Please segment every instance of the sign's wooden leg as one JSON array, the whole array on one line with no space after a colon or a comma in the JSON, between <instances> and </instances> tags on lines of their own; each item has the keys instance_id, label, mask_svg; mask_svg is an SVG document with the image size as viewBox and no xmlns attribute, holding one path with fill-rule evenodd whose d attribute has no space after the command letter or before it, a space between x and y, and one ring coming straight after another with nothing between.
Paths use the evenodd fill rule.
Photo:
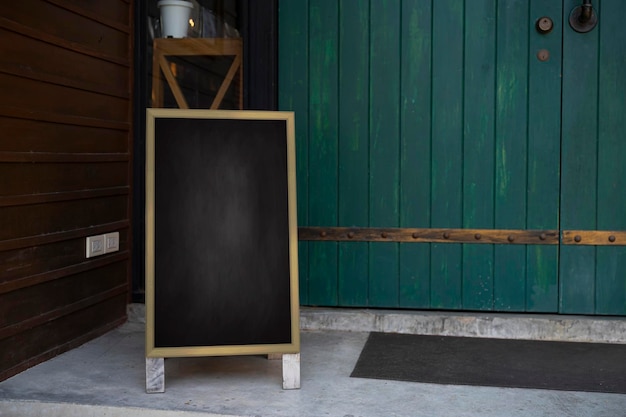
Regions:
<instances>
[{"instance_id":1,"label":"sign's wooden leg","mask_svg":"<svg viewBox=\"0 0 626 417\"><path fill-rule=\"evenodd\" d=\"M164 358L146 358L146 393L161 393L165 392L165 375Z\"/></svg>"},{"instance_id":2,"label":"sign's wooden leg","mask_svg":"<svg viewBox=\"0 0 626 417\"><path fill-rule=\"evenodd\" d=\"M283 389L300 389L300 353L295 354L283 354L282 358L283 380Z\"/></svg>"}]
</instances>

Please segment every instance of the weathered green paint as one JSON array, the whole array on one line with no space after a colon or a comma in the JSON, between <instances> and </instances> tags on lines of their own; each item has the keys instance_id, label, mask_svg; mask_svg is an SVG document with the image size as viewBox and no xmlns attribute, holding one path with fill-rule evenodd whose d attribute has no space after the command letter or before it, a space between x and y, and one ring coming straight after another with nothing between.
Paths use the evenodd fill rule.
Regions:
<instances>
[{"instance_id":1,"label":"weathered green paint","mask_svg":"<svg viewBox=\"0 0 626 417\"><path fill-rule=\"evenodd\" d=\"M463 57L464 21L462 0L443 0L433 2L432 94L431 160L432 164L431 185L431 227L462 227L462 216L463 118ZM433 244L431 250L431 307L445 309L456 309L462 307L462 245Z\"/></svg>"},{"instance_id":2,"label":"weathered green paint","mask_svg":"<svg viewBox=\"0 0 626 417\"><path fill-rule=\"evenodd\" d=\"M595 230L597 226L596 218L597 180L597 100L589 97L597 97L598 61L598 29L584 34L565 29L563 39L563 102L562 125L562 160L561 227L565 229L582 229ZM560 284L561 288L560 311L566 313L594 314L595 306L595 247L574 247L562 246L561 251ZM566 0L564 10L565 22L574 2ZM603 15L602 22L607 17Z\"/></svg>"},{"instance_id":3,"label":"weathered green paint","mask_svg":"<svg viewBox=\"0 0 626 417\"><path fill-rule=\"evenodd\" d=\"M626 169L622 161L626 158L626 84L626 38L619 17L626 15L626 1L608 0L593 3L600 14L599 27L585 35L572 32L566 17L579 0L372 0L364 1L280 0L280 108L296 110L300 226L413 227L524 229L626 229ZM626 248L504 245L317 242L302 245L305 259L301 259L302 304L325 305L604 314L626 314ZM552 16L555 26L550 34L538 34L534 23L540 16ZM550 51L550 59L542 63L536 55L541 48Z\"/></svg>"},{"instance_id":4,"label":"weathered green paint","mask_svg":"<svg viewBox=\"0 0 626 417\"><path fill-rule=\"evenodd\" d=\"M626 38L623 27L623 15L626 11L626 3L620 0L605 0L594 5L600 17L598 27L585 35L565 30L563 44L563 156L561 215L562 227L574 229L622 230L626 228L626 199L623 187L626 183L626 171L623 166L626 150L624 135L626 107ZM623 247L565 247L561 248L560 284L561 288L560 312L592 314L626 314L626 253ZM575 1L565 0L565 12L575 6Z\"/></svg>"},{"instance_id":5,"label":"weathered green paint","mask_svg":"<svg viewBox=\"0 0 626 417\"><path fill-rule=\"evenodd\" d=\"M528 152L532 157L528 160L526 215L526 229L559 229L560 157L561 70L562 21L556 17L561 15L562 4L558 1L532 0L530 4L531 23L534 16L553 16L554 28L550 34L541 34L531 29L529 35L529 69L528 101L530 105L528 111ZM556 312L558 308L558 247L535 246L528 248L526 260L527 267L526 290L526 311L537 312ZM545 62L538 60L533 54L542 49L550 50L550 59Z\"/></svg>"},{"instance_id":6,"label":"weathered green paint","mask_svg":"<svg viewBox=\"0 0 626 417\"><path fill-rule=\"evenodd\" d=\"M464 69L464 97L471 97L473 100L464 100L463 119L463 228L494 228L494 183L495 108L493 104L495 99L495 87L494 83L496 55L496 0L478 0L465 10L465 22L484 22L480 24L470 24L465 28L464 43L465 58ZM483 310L491 310L494 300L494 249L492 245L463 245L463 278L462 305L464 309Z\"/></svg>"},{"instance_id":7,"label":"weathered green paint","mask_svg":"<svg viewBox=\"0 0 626 417\"><path fill-rule=\"evenodd\" d=\"M369 64L370 75L369 84L370 95L369 112L370 127L369 194L369 226L399 226L399 169L398 158L400 153L399 136L400 81L397 70L400 66L400 4L400 0L370 0L371 13L369 38L371 58ZM399 264L399 249L396 243L369 244L369 306L394 307L398 306L399 292L398 280Z\"/></svg>"},{"instance_id":8,"label":"weathered green paint","mask_svg":"<svg viewBox=\"0 0 626 417\"><path fill-rule=\"evenodd\" d=\"M430 203L431 199L431 161L431 88L432 66L431 62L432 44L432 5L430 0L402 1L401 45L400 132L400 227L430 227L431 221ZM431 272L430 265L431 249L429 244L404 245L400 245L399 302L402 307L423 308L430 308L430 282Z\"/></svg>"},{"instance_id":9,"label":"weathered green paint","mask_svg":"<svg viewBox=\"0 0 626 417\"><path fill-rule=\"evenodd\" d=\"M368 176L362 173L368 172L369 162L369 56L369 24L370 16L369 9L356 2L341 2L339 18L339 103L339 178L339 195L338 206L339 224L350 226L368 225L369 209L369 183ZM343 306L367 306L369 282L368 243L339 243L338 288L338 303Z\"/></svg>"},{"instance_id":10,"label":"weathered green paint","mask_svg":"<svg viewBox=\"0 0 626 417\"><path fill-rule=\"evenodd\" d=\"M601 2L603 20L600 29L599 60L599 94L598 159L598 230L626 230L626 163L626 72L626 32L623 17L626 13L626 2L613 0ZM626 247L599 247L597 251L596 268L596 314L626 315Z\"/></svg>"},{"instance_id":11,"label":"weathered green paint","mask_svg":"<svg viewBox=\"0 0 626 417\"><path fill-rule=\"evenodd\" d=\"M496 135L495 218L494 227L500 229L510 228L524 229L526 217L527 162L528 154L528 132L527 121L529 104L528 99L528 36L532 26L529 21L529 2L525 0L499 1L497 13L496 108ZM499 245L495 247L494 276L494 305L497 310L512 311L524 311L526 302L526 247Z\"/></svg>"},{"instance_id":12,"label":"weathered green paint","mask_svg":"<svg viewBox=\"0 0 626 417\"><path fill-rule=\"evenodd\" d=\"M337 2L330 3L322 0L309 0L309 91L309 111L308 156L309 160L308 181L308 216L310 225L337 225L338 219L337 211L338 191L338 111L339 107L338 72L338 38L339 6ZM308 300L311 305L337 305L337 286L338 251L336 242L310 242L309 247L309 263Z\"/></svg>"},{"instance_id":13,"label":"weathered green paint","mask_svg":"<svg viewBox=\"0 0 626 417\"><path fill-rule=\"evenodd\" d=\"M309 106L307 94L293 94L294 91L308 91L309 80L308 55L308 13L309 9L306 2L281 2L280 7L279 32L279 51L290 51L281 55L281 76L279 94L279 101L282 107L294 111L296 116L295 128L296 140L297 192L297 215L299 224L309 224L308 209L308 139L309 125L308 120ZM299 277L299 285L300 303L308 304L308 289L309 265L308 260L309 242L299 242L298 249Z\"/></svg>"}]
</instances>

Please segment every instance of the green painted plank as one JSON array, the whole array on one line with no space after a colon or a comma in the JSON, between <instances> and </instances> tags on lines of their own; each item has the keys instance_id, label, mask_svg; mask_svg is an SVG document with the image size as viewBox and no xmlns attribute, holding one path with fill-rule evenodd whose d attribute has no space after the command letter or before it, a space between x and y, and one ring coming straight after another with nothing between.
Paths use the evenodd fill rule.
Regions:
<instances>
[{"instance_id":1,"label":"green painted plank","mask_svg":"<svg viewBox=\"0 0 626 417\"><path fill-rule=\"evenodd\" d=\"M596 248L585 246L576 247L562 244L560 252L560 290L559 313L566 314L593 314L595 311L595 270ZM576 284L577 283L582 286L577 289Z\"/></svg>"},{"instance_id":2,"label":"green painted plank","mask_svg":"<svg viewBox=\"0 0 626 417\"><path fill-rule=\"evenodd\" d=\"M560 215L562 229L596 229L597 177L597 125L598 109L597 98L598 88L598 28L588 33L583 34L575 32L567 24L563 32L562 153L561 206ZM574 247L565 245L561 247L560 262L560 313L591 314L595 311L595 275L596 249L592 247ZM566 23L571 9L580 2L572 0L565 0L563 14Z\"/></svg>"},{"instance_id":3,"label":"green painted plank","mask_svg":"<svg viewBox=\"0 0 626 417\"><path fill-rule=\"evenodd\" d=\"M364 227L368 225L369 181L369 54L369 9L361 2L342 1L340 5L339 24L340 37L339 54L339 191L338 217L340 226ZM368 306L368 244L364 242L339 243L338 288L338 303L343 306Z\"/></svg>"},{"instance_id":4,"label":"green painted plank","mask_svg":"<svg viewBox=\"0 0 626 417\"><path fill-rule=\"evenodd\" d=\"M433 3L432 88L432 116L431 153L432 157L431 192L431 227L462 227L462 173L463 129L462 125L463 93L463 78L464 2L460 0L439 0ZM461 307L462 299L462 246L455 244L433 244L431 248L431 308L457 309Z\"/></svg>"},{"instance_id":5,"label":"green painted plank","mask_svg":"<svg viewBox=\"0 0 626 417\"><path fill-rule=\"evenodd\" d=\"M626 315L626 248L621 246L617 247L597 247L596 277L595 314L606 315L618 315L622 316ZM622 226L622 230L626 229Z\"/></svg>"},{"instance_id":6,"label":"green painted plank","mask_svg":"<svg viewBox=\"0 0 626 417\"><path fill-rule=\"evenodd\" d=\"M496 278L494 281L494 310L499 311L522 312L525 310L526 298L525 300L526 288L526 254L527 248L514 245L495 245L495 252L494 274Z\"/></svg>"},{"instance_id":7,"label":"green painted plank","mask_svg":"<svg viewBox=\"0 0 626 417\"><path fill-rule=\"evenodd\" d=\"M402 4L401 76L400 141L401 150L400 161L400 227L430 227L431 169L430 157L431 99L432 7L430 0L404 0ZM430 244L400 244L400 298L399 302L401 307L410 308L427 308L430 304Z\"/></svg>"},{"instance_id":8,"label":"green painted plank","mask_svg":"<svg viewBox=\"0 0 626 417\"><path fill-rule=\"evenodd\" d=\"M541 16L548 16L553 19L554 27L551 33L542 34L531 28L529 42L530 62L529 60L528 169L527 200L527 229L559 229L560 163L561 69L562 22L558 17L562 15L562 3L542 0L531 0L530 26ZM539 312L558 312L558 247L546 246L529 246L527 252L526 311ZM535 54L542 49L549 50L550 56L547 61L540 61Z\"/></svg>"},{"instance_id":9,"label":"green painted plank","mask_svg":"<svg viewBox=\"0 0 626 417\"><path fill-rule=\"evenodd\" d=\"M308 151L309 163L308 175L309 179L309 226L337 226L337 211L338 189L337 184L338 164L338 4L320 0L310 0L309 19L309 143ZM337 305L337 265L338 261L337 242L309 242L309 305Z\"/></svg>"},{"instance_id":10,"label":"green painted plank","mask_svg":"<svg viewBox=\"0 0 626 417\"><path fill-rule=\"evenodd\" d=\"M494 228L494 191L495 95L496 0L473 0L471 7L465 9L464 105L463 178L463 228ZM463 308L473 310L491 310L493 306L493 277L494 249L492 245L463 244Z\"/></svg>"},{"instance_id":11,"label":"green painted plank","mask_svg":"<svg viewBox=\"0 0 626 417\"><path fill-rule=\"evenodd\" d=\"M354 242L350 243L339 243L338 287L338 305L346 307L368 307L369 284L368 280L369 272L369 264L368 260L369 254L369 245L365 242Z\"/></svg>"},{"instance_id":12,"label":"green painted plank","mask_svg":"<svg viewBox=\"0 0 626 417\"><path fill-rule=\"evenodd\" d=\"M399 145L400 37L400 0L372 0L370 4L371 21L370 26L370 107L369 112L370 126L370 191L369 195L370 207L369 220L370 226L391 227L399 226ZM398 305L399 297L398 273L399 269L399 252L397 243L371 243L369 262L369 306L393 307Z\"/></svg>"},{"instance_id":13,"label":"green painted plank","mask_svg":"<svg viewBox=\"0 0 626 417\"><path fill-rule=\"evenodd\" d=\"M626 14L626 3L622 0L604 0L601 5L599 60L600 69L599 80L598 173L598 230L626 230L626 163L626 142L625 138L626 126L626 35L623 18ZM626 315L626 247L598 247L597 252L596 275L596 314Z\"/></svg>"},{"instance_id":14,"label":"green painted plank","mask_svg":"<svg viewBox=\"0 0 626 417\"><path fill-rule=\"evenodd\" d=\"M512 0L498 3L497 18L497 39L496 105L495 216L495 228L500 229L524 229L526 225L527 153L528 59L529 55L528 46L529 31L532 25L529 21L529 0ZM496 245L495 250L494 277L494 309L506 311L524 311L526 304L526 247L521 245Z\"/></svg>"},{"instance_id":15,"label":"green painted plank","mask_svg":"<svg viewBox=\"0 0 626 417\"><path fill-rule=\"evenodd\" d=\"M528 275L526 286L526 312L549 313L556 313L558 310L558 298L559 250L558 246L546 245L529 245L527 248L527 257L526 264Z\"/></svg>"},{"instance_id":16,"label":"green painted plank","mask_svg":"<svg viewBox=\"0 0 626 417\"><path fill-rule=\"evenodd\" d=\"M308 1L302 1L280 0L279 5L278 27L279 33L279 61L278 98L280 110L295 111L295 116L297 191L297 212L299 225L308 225L308 71L308 25L301 22L308 22ZM308 304L308 242L298 242L299 279L300 303L304 305Z\"/></svg>"}]
</instances>

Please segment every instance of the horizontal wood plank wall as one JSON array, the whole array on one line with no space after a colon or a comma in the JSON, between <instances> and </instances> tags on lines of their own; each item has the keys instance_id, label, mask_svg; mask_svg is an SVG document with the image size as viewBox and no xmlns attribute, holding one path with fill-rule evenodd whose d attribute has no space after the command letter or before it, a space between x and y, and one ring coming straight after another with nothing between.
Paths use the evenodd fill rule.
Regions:
<instances>
[{"instance_id":1,"label":"horizontal wood plank wall","mask_svg":"<svg viewBox=\"0 0 626 417\"><path fill-rule=\"evenodd\" d=\"M0 381L27 368L98 336L125 321L130 290L130 221L131 197L132 3L127 0L26 0L0 3L0 195ZM93 258L85 258L85 237L116 231L120 233L120 251Z\"/></svg>"}]
</instances>

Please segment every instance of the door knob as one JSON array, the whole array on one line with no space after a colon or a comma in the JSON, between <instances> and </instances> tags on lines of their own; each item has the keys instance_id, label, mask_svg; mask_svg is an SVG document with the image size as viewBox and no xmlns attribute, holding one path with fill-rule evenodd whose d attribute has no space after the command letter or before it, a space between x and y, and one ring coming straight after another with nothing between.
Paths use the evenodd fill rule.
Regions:
<instances>
[{"instance_id":1,"label":"door knob","mask_svg":"<svg viewBox=\"0 0 626 417\"><path fill-rule=\"evenodd\" d=\"M596 26L598 19L597 15L591 3L591 0L583 0L583 4L572 9L569 18L570 27L580 33L586 33L592 30Z\"/></svg>"}]
</instances>

